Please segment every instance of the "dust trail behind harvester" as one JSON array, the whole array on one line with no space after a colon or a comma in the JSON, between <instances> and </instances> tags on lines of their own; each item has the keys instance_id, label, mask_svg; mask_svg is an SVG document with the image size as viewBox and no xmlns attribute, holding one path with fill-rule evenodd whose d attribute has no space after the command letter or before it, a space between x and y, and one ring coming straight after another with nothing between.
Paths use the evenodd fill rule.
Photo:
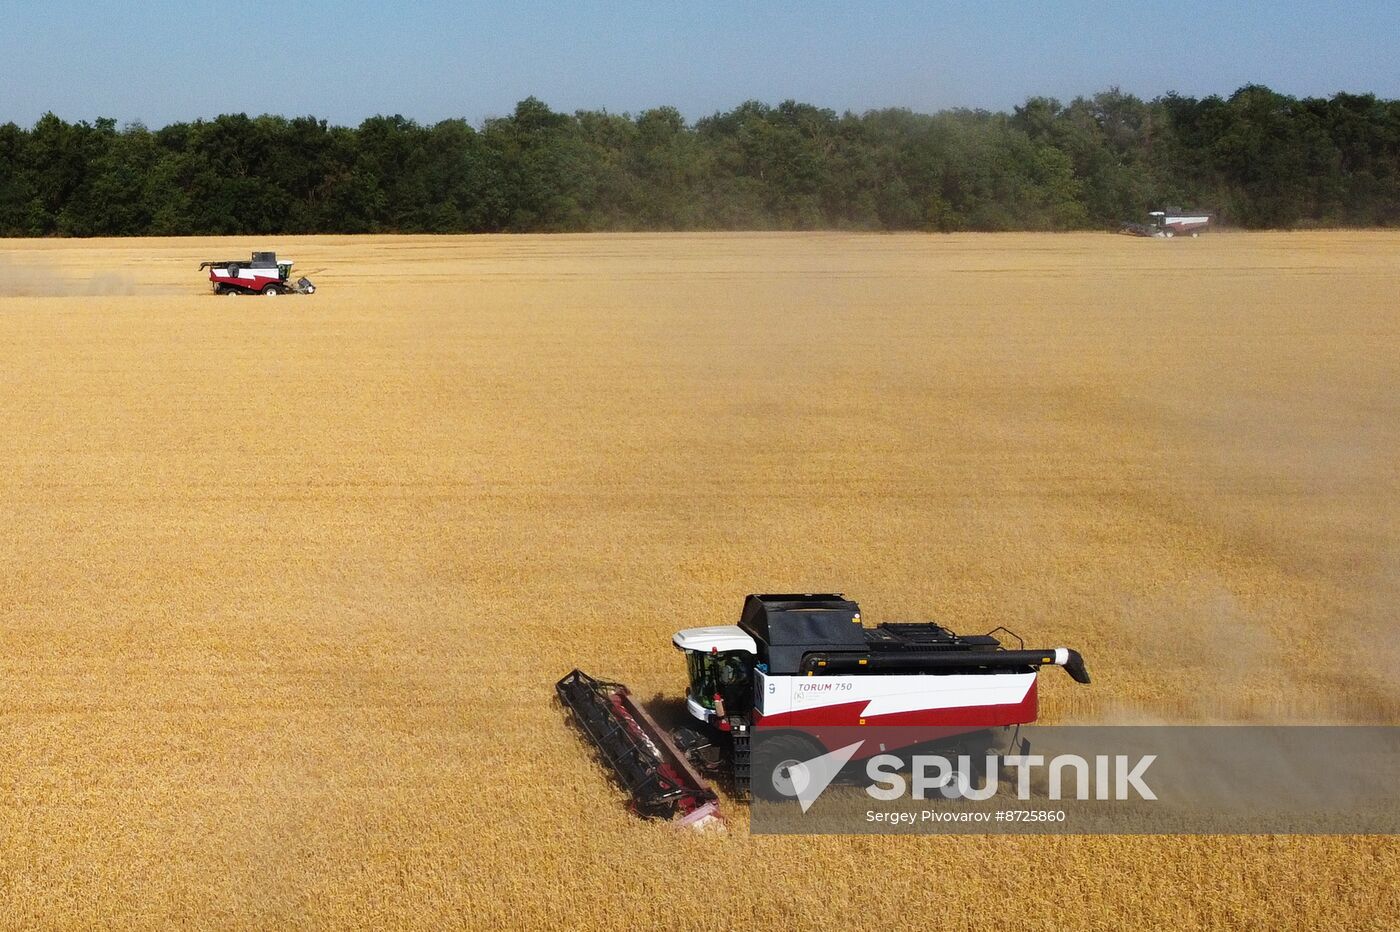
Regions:
<instances>
[{"instance_id":1,"label":"dust trail behind harvester","mask_svg":"<svg viewBox=\"0 0 1400 932\"><path fill-rule=\"evenodd\" d=\"M141 286L128 274L117 271L98 271L86 276L72 274L44 260L24 259L0 253L0 297L55 297L122 296L152 293L156 290L151 286Z\"/></svg>"},{"instance_id":2,"label":"dust trail behind harvester","mask_svg":"<svg viewBox=\"0 0 1400 932\"><path fill-rule=\"evenodd\" d=\"M1193 395L1160 424L1191 426L1170 470L1175 482L1191 495L1178 495L1180 527L1201 530L1203 564L1152 595L1125 598L1119 615L1135 656L1150 667L1177 673L1169 700L1115 703L1104 720L1125 724L1160 722L1306 724L1332 723L1379 724L1392 721L1400 707L1400 657L1394 634L1396 604L1400 604L1400 563L1392 449L1398 438L1385 396L1364 382L1343 394L1306 372L1279 367L1292 393L1287 405L1268 397L1281 390L1258 377L1245 378L1226 398Z\"/></svg>"}]
</instances>

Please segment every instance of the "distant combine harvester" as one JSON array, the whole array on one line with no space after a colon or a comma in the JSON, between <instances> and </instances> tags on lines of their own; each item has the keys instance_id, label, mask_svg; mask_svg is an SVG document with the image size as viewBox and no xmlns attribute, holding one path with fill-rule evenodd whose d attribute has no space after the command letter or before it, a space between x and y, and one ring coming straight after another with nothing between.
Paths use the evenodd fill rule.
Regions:
<instances>
[{"instance_id":1,"label":"distant combine harvester","mask_svg":"<svg viewBox=\"0 0 1400 932\"><path fill-rule=\"evenodd\" d=\"M301 277L294 282L290 280L292 260L277 260L275 251L252 252L250 260L222 260L201 262L199 270L209 269L209 279L215 294L229 296L256 294L271 296L286 294L313 294L316 288L309 278Z\"/></svg>"},{"instance_id":2,"label":"distant combine harvester","mask_svg":"<svg viewBox=\"0 0 1400 932\"><path fill-rule=\"evenodd\" d=\"M1195 237L1209 229L1213 219L1210 214L1202 212L1187 212L1174 207L1173 209L1149 211L1147 223L1124 221L1120 227L1120 232L1138 236L1161 238L1172 238L1176 236L1188 236Z\"/></svg>"}]
</instances>

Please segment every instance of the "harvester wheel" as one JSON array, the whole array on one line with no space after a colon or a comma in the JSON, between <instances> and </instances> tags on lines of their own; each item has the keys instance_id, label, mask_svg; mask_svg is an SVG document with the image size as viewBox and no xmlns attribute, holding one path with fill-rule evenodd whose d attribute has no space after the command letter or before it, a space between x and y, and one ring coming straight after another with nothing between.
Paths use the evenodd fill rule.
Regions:
<instances>
[{"instance_id":1,"label":"harvester wheel","mask_svg":"<svg viewBox=\"0 0 1400 932\"><path fill-rule=\"evenodd\" d=\"M752 767L750 791L753 795L764 800L777 801L796 798L797 790L792 770L807 760L820 755L823 751L810 740L800 735L783 734L760 741L761 752Z\"/></svg>"},{"instance_id":2,"label":"harvester wheel","mask_svg":"<svg viewBox=\"0 0 1400 932\"><path fill-rule=\"evenodd\" d=\"M276 296L280 294L280 291L276 285L267 285L261 293L266 296Z\"/></svg>"}]
</instances>

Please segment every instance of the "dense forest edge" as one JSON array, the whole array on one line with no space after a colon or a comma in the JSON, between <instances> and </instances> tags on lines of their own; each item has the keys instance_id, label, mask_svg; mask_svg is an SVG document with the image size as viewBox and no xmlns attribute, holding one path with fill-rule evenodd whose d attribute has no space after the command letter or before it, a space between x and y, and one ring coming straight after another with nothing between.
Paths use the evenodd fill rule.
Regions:
<instances>
[{"instance_id":1,"label":"dense forest edge","mask_svg":"<svg viewBox=\"0 0 1400 932\"><path fill-rule=\"evenodd\" d=\"M1167 95L1147 101L1115 89L1069 103L1036 96L1010 113L957 109L927 115L896 108L843 114L790 100L775 107L754 101L690 123L671 107L631 115L594 111L559 113L532 97L478 127L457 118L427 125L399 116L375 116L351 129L312 117L226 115L157 129L105 119L71 124L49 113L30 128L0 124L0 236L107 236L289 233L500 232L655 230L1065 230L1103 228L1167 205L1213 211L1224 224L1245 228L1368 227L1400 225L1400 101L1354 94L1298 99L1252 84L1226 98Z\"/></svg>"}]
</instances>

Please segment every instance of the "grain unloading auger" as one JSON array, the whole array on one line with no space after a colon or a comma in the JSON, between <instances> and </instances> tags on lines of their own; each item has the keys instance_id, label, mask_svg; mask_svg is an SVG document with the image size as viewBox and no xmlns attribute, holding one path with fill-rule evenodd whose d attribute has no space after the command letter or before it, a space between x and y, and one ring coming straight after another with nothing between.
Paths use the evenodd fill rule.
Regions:
<instances>
[{"instance_id":1,"label":"grain unloading auger","mask_svg":"<svg viewBox=\"0 0 1400 932\"><path fill-rule=\"evenodd\" d=\"M790 767L833 750L856 726L868 739L853 760L918 744L967 753L997 748L1001 732L1035 721L1038 711L1037 675L1041 666L1061 666L1079 684L1091 682L1082 657L1075 649L1009 649L993 634L960 636L932 622L862 625L858 604L838 594L756 594L747 596L739 624L685 629L673 635L673 645L685 654L690 680L685 705L702 727L665 732L620 684L598 681L575 669L555 685L559 698L631 795L633 810L646 817L679 818L683 825L703 824L718 817L716 795L703 776L727 772L738 796L788 796ZM765 758L751 774L750 743L755 733L763 735Z\"/></svg>"}]
</instances>

